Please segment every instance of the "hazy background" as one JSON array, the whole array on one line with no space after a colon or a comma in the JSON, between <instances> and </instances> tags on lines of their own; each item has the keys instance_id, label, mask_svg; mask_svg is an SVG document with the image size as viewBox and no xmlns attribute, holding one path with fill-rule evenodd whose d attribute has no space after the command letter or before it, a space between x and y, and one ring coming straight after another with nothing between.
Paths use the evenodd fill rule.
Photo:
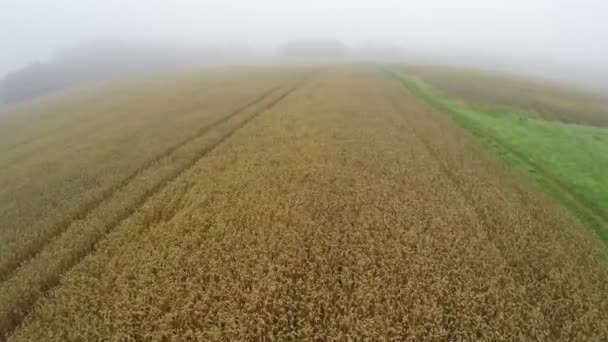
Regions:
<instances>
[{"instance_id":1,"label":"hazy background","mask_svg":"<svg viewBox=\"0 0 608 342\"><path fill-rule=\"evenodd\" d=\"M608 2L597 0L463 0L459 1L423 0L332 0L283 1L273 0L242 1L146 0L0 0L0 79L12 80L11 86L44 82L43 91L74 84L105 75L118 75L135 70L139 71L184 65L251 61L297 54L297 46L285 54L285 47L296 40L319 41L342 46L341 58L349 58L465 65L512 71L574 82L597 89L608 90ZM62 82L54 82L57 76L72 73Z\"/></svg>"}]
</instances>

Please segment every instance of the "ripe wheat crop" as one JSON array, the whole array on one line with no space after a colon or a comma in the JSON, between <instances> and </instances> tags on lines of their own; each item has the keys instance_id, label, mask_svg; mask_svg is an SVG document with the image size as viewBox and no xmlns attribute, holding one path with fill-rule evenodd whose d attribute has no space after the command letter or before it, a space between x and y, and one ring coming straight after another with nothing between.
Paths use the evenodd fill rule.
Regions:
<instances>
[{"instance_id":1,"label":"ripe wheat crop","mask_svg":"<svg viewBox=\"0 0 608 342\"><path fill-rule=\"evenodd\" d=\"M118 113L95 113L94 106L88 102L78 104L88 118L82 122L97 126L98 136L108 140L105 146L94 137L81 136L79 118L70 111L60 114L69 124L59 130L50 131L30 143L40 145L36 148L28 144L8 150L17 157L3 169L5 186L1 203L15 211L7 210L1 221L3 228L0 232L0 281L0 331L7 331L16 326L39 296L56 284L62 274L80 260L109 231L136 208L148 196L192 164L202 155L281 93L280 84L293 82L295 74L290 72L262 73L250 71L238 74L224 72L210 75L208 80L195 82L193 78L180 77L173 81L174 93L167 93L159 100L150 94L142 98L150 104L159 101L159 106L137 108L136 98L114 98L117 112L127 117L108 126L100 124ZM30 112L17 112L6 120L15 126L19 120L36 124L36 114L42 119L59 114L52 113L52 106L45 113L35 113L35 118L27 118ZM70 144L82 142L81 147L87 154L84 158L64 151L64 140ZM61 164L61 169L47 174L45 168L30 165L36 155L40 165ZM125 87L129 93L154 93L154 87L142 88L138 84ZM43 208L51 203L65 203L54 212L45 214ZM24 136L40 128L33 125L22 128ZM29 211L39 219L25 228L21 223L30 222ZM64 106L79 99L68 97L55 106ZM79 174L85 179L102 179L102 182L80 182ZM54 143L42 144L37 140L54 140L61 140ZM119 151L106 160L108 150ZM44 196L33 194L33 190L44 191ZM131 113L126 110L132 106L138 109ZM240 78L249 75L249 81L244 81ZM49 182L49 187L41 189L45 182ZM16 171L23 169L28 171L24 174ZM12 202L7 197L16 195Z\"/></svg>"},{"instance_id":2,"label":"ripe wheat crop","mask_svg":"<svg viewBox=\"0 0 608 342\"><path fill-rule=\"evenodd\" d=\"M195 164L150 197L106 236L77 266L66 272L52 292L40 299L22 325L10 336L9 341L120 340L359 340L600 340L608 335L608 253L600 240L553 204L541 192L480 149L475 141L448 119L407 93L399 82L372 68L337 68L329 72L316 74L288 95L269 106L198 160Z\"/></svg>"}]
</instances>

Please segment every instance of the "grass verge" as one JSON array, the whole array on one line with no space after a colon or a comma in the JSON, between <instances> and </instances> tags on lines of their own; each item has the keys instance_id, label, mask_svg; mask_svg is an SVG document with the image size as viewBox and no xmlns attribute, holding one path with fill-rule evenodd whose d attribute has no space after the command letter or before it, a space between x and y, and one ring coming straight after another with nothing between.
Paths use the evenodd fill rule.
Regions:
<instances>
[{"instance_id":1,"label":"grass verge","mask_svg":"<svg viewBox=\"0 0 608 342\"><path fill-rule=\"evenodd\" d=\"M480 138L492 150L513 167L538 183L550 195L573 212L585 224L595 230L602 240L608 244L608 180L605 176L608 172L608 129L604 128L542 120L515 108L498 106L494 109L488 106L479 107L445 98L423 81L393 69L387 69L388 73L400 80L410 92L450 116L461 125Z\"/></svg>"}]
</instances>

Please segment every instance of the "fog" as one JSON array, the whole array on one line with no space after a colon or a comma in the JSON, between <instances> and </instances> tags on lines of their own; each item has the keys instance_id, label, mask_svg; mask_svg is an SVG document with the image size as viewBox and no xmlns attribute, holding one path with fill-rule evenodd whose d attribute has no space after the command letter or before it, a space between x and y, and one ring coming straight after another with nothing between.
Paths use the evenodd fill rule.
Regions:
<instances>
[{"instance_id":1,"label":"fog","mask_svg":"<svg viewBox=\"0 0 608 342\"><path fill-rule=\"evenodd\" d=\"M238 51L233 55L255 59L280 54L280 47L296 40L338 42L348 48L351 57L422 63L454 64L508 70L552 78L571 80L598 88L607 87L608 63L608 20L604 19L608 11L608 3L600 0L463 0L459 1L423 0L332 0L283 1L273 0L244 1L146 0L0 0L0 79L17 70L52 62L88 42L107 41L132 42L137 46L146 45L145 51L163 51L174 60L188 64L216 50ZM194 52L191 57L174 57ZM106 54L115 56L109 48Z\"/></svg>"}]
</instances>

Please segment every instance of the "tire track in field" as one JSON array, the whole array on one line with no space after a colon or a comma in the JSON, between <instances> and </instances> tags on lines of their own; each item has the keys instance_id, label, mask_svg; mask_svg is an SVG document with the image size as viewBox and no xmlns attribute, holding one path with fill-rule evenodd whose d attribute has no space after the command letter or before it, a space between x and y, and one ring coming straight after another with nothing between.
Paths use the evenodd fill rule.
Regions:
<instances>
[{"instance_id":1,"label":"tire track in field","mask_svg":"<svg viewBox=\"0 0 608 342\"><path fill-rule=\"evenodd\" d=\"M149 340L154 339L219 340L312 340L316 339L423 340L591 340L606 337L608 273L596 264L576 262L589 255L567 239L561 238L561 226L531 217L530 200L512 206L507 202L517 196L483 160L472 159L469 137L449 120L403 93L401 85L371 71L336 71L303 88L250 123L149 199L99 243L93 252L63 276L51 295L41 298L9 340L22 341L80 339ZM426 139L481 208L487 200L488 215L499 223L491 242L516 249L496 252L483 233L484 228L454 183L446 176L412 130ZM519 272L554 276L538 283L534 277L524 277L527 294L512 273ZM528 251L518 242L527 231L549 231L548 238L531 232ZM400 103L401 113L392 106L390 95ZM544 310L540 316L531 300Z\"/></svg>"},{"instance_id":2,"label":"tire track in field","mask_svg":"<svg viewBox=\"0 0 608 342\"><path fill-rule=\"evenodd\" d=\"M31 149L2 162L1 167L7 169L13 167L23 160L39 154L41 149L59 146L78 138L85 137L97 131L102 127L112 126L116 124L116 117L107 117L95 122L85 122L85 126L81 127L71 135L64 135L51 142L41 146L37 146ZM166 116L179 113L184 114L190 114L205 107L203 103L194 103L162 112L163 116L154 118L150 121L158 122L166 119ZM31 142L50 136L65 129L69 126L75 126L74 123L81 123L77 121L66 123L54 129L47 132ZM14 145L5 152L11 151L21 145ZM104 110L95 111L96 115L102 115ZM116 111L116 108L105 109L106 112L112 110ZM88 121L85 118L79 121ZM184 141L180 142L174 145L179 145Z\"/></svg>"},{"instance_id":3,"label":"tire track in field","mask_svg":"<svg viewBox=\"0 0 608 342\"><path fill-rule=\"evenodd\" d=\"M102 191L98 197L83 203L76 207L74 211L56 222L51 228L47 230L48 234L41 234L38 239L32 238L34 242L18 250L15 258L0 261L0 282L9 278L18 267L29 259L33 258L41 249L68 228L71 222L84 219L103 202L109 199L128 184L139 175L156 166L159 162L172 154L177 150L222 124L249 108L262 102L281 86L278 86L271 89L260 96L222 117L209 124L202 127L193 134L175 145L171 146L155 157L145 162L134 172L116 184Z\"/></svg>"},{"instance_id":4,"label":"tire track in field","mask_svg":"<svg viewBox=\"0 0 608 342\"><path fill-rule=\"evenodd\" d=\"M96 244L116 226L130 215L151 196L188 169L204 156L260 114L271 108L297 89L299 83L276 94L277 89L284 88L279 86L227 116L200 130L200 136L190 139L185 143L170 149L170 152L158 158L159 166L147 169L131 177L131 181L127 183L112 196L101 202L99 206L82 218L73 222L60 234L28 262L19 268L4 282L0 286L0 339L5 338L21 323L39 298L58 284L60 277L94 249ZM183 157L178 170L170 167L179 161L179 156ZM155 175L159 169L166 172L161 176ZM191 145L202 145L199 149ZM152 183L147 185L151 178Z\"/></svg>"},{"instance_id":5,"label":"tire track in field","mask_svg":"<svg viewBox=\"0 0 608 342\"><path fill-rule=\"evenodd\" d=\"M449 163L445 161L437 150L433 146L427 137L419 132L419 129L414 121L405 111L400 104L399 99L394 96L388 95L388 99L402 119L407 122L407 125L413 137L420 142L424 150L434 161L442 175L456 188L464 200L464 204L473 210L475 218L481 226L481 229L475 229L476 235L482 235L484 240L491 246L495 253L500 256L501 260L506 261L505 257L501 253L500 249L495 245L493 241L488 235L488 228L498 225L494 221L491 213L479 206L472 193L466 187L463 179L458 176L450 167Z\"/></svg>"},{"instance_id":6,"label":"tire track in field","mask_svg":"<svg viewBox=\"0 0 608 342\"><path fill-rule=\"evenodd\" d=\"M98 119L94 122L88 122L90 118L84 117L75 121L71 120L62 124L62 125L46 132L35 138L33 138L27 144L35 142L38 140L59 132L69 126L78 126L84 122L85 126L81 127L71 135L63 136L49 143L39 146L32 150L26 151L19 155L15 156L11 159L2 162L1 166L4 168L13 167L15 163L28 158L37 153L42 148L46 148L63 144L96 131L101 127L111 126L116 124L116 117L109 116ZM168 108L162 111L161 116L151 118L149 121L156 122L162 122L166 117L176 114L188 115L202 109L208 109L204 101L209 99L203 99L203 101L194 101L191 103L181 105L175 108ZM99 115L109 111L125 110L119 107L125 103L119 103L99 108L94 111L95 115ZM249 103L253 102L260 97L256 97L253 101L249 101L244 105L232 111L226 111L231 113L244 107ZM16 144L8 149L8 151L20 146L20 144ZM174 101L176 98L168 98L167 101ZM195 136L198 133L194 132L189 137ZM202 127L203 128L213 124L213 122ZM145 127L141 127L137 130L145 130ZM174 145L183 144L183 140ZM200 90L196 95L205 91ZM113 94L107 94L110 98ZM262 93L265 94L269 93L269 91ZM276 87L270 89L276 89Z\"/></svg>"},{"instance_id":7,"label":"tire track in field","mask_svg":"<svg viewBox=\"0 0 608 342\"><path fill-rule=\"evenodd\" d=\"M403 119L407 122L411 132L416 139L420 141L425 150L435 161L439 169L460 192L464 199L467 205L471 207L475 212L477 217L485 227L491 224L489 215L476 206L472 194L469 192L464 190L461 185L461 181L455 173L451 171L447 164L441 159L439 155L431 145L427 139L421 135L415 127L415 125L398 103L398 100L393 97L389 97L396 111L400 113Z\"/></svg>"}]
</instances>

